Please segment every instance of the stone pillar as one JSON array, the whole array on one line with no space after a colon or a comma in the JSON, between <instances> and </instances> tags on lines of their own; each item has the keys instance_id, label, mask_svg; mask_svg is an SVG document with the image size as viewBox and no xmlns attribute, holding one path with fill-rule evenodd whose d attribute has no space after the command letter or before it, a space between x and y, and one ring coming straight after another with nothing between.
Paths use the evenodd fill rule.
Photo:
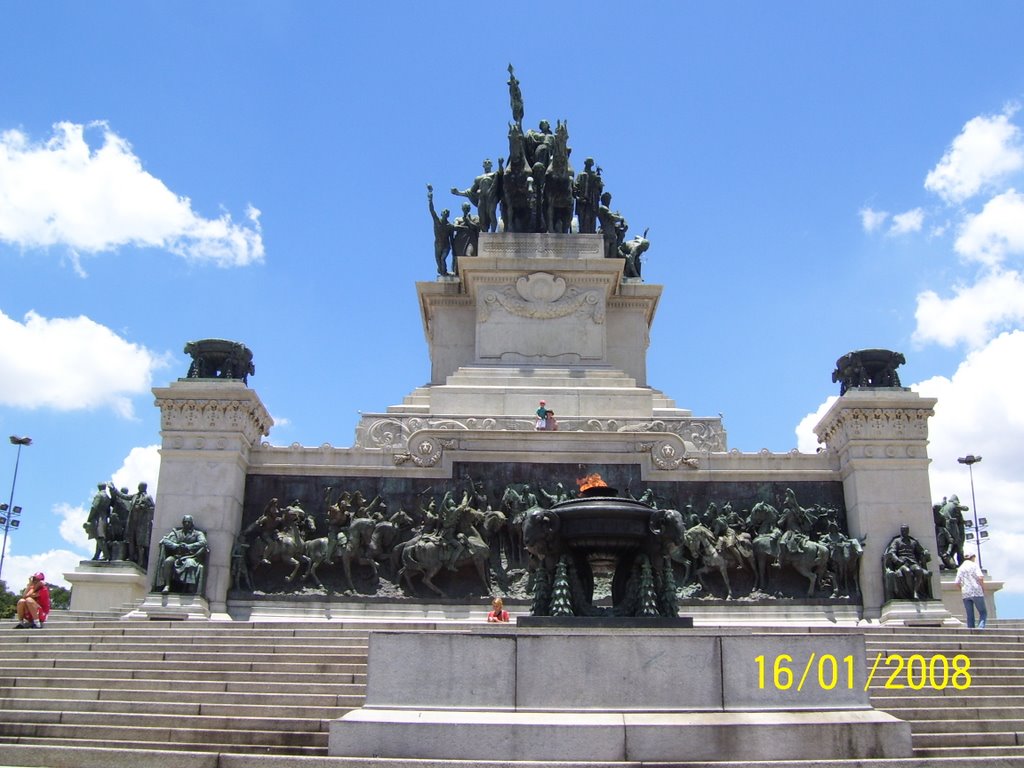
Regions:
<instances>
[{"instance_id":1,"label":"stone pillar","mask_svg":"<svg viewBox=\"0 0 1024 768\"><path fill-rule=\"evenodd\" d=\"M814 429L820 441L838 455L851 536L867 536L860 574L865 619L879 619L884 601L882 554L903 523L909 524L910 532L931 554L932 587L935 599L941 601L937 554L928 471L929 459L927 453L928 420L937 401L902 388L853 388L839 398Z\"/></svg>"},{"instance_id":2,"label":"stone pillar","mask_svg":"<svg viewBox=\"0 0 1024 768\"><path fill-rule=\"evenodd\" d=\"M240 529L245 483L251 450L274 423L257 394L240 381L227 379L182 379L165 388L153 388L156 404L161 410L161 462L148 577L151 586L158 567L159 542L168 531L179 526L183 515L192 515L197 528L206 531L210 550L206 576L205 592L212 614L226 614L226 598L230 585L230 556L234 540Z\"/></svg>"}]
</instances>

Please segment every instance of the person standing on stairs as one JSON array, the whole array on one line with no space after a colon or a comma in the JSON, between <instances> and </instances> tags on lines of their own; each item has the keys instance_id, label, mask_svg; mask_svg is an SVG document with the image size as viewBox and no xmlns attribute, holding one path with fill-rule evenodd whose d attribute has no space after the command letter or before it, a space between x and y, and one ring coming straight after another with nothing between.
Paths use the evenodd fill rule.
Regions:
<instances>
[{"instance_id":1,"label":"person standing on stairs","mask_svg":"<svg viewBox=\"0 0 1024 768\"><path fill-rule=\"evenodd\" d=\"M984 583L984 575L980 568L975 561L975 553L964 554L964 561L958 568L955 582L960 588L966 614L967 626L970 630L975 628L975 608L978 613L977 629L984 629L987 621L987 610L985 602Z\"/></svg>"}]
</instances>

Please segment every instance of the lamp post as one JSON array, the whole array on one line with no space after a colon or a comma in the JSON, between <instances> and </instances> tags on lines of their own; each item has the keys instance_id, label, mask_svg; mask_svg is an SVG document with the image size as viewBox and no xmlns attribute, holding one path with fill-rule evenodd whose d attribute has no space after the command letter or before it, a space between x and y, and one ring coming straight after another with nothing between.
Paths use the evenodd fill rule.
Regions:
<instances>
[{"instance_id":1,"label":"lamp post","mask_svg":"<svg viewBox=\"0 0 1024 768\"><path fill-rule=\"evenodd\" d=\"M18 528L19 521L12 519L21 513L21 507L13 507L13 501L20 459L21 447L32 445L32 439L28 437L19 437L12 434L9 438L11 444L18 446L10 496L8 505L0 505L7 507L6 512L3 516L4 521L3 526L4 530L3 543L0 549L0 578L2 578L3 563L5 558L8 534L11 527Z\"/></svg>"},{"instance_id":2,"label":"lamp post","mask_svg":"<svg viewBox=\"0 0 1024 768\"><path fill-rule=\"evenodd\" d=\"M973 465L982 461L982 457L970 454L957 459L958 463L967 465L969 469L972 497L972 508L974 524L974 535L979 569L982 569L981 545L981 531L979 527L978 515L973 480Z\"/></svg>"}]
</instances>

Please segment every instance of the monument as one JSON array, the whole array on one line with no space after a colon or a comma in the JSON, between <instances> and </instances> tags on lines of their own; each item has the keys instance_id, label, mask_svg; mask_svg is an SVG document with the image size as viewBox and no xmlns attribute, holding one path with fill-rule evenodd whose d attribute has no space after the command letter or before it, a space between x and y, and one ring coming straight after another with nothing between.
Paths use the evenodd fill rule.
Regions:
<instances>
[{"instance_id":1,"label":"monument","mask_svg":"<svg viewBox=\"0 0 1024 768\"><path fill-rule=\"evenodd\" d=\"M269 612L296 593L328 600L475 601L494 595L530 603L539 616L555 609L536 596L537 578L552 587L561 560L564 598L576 614L626 615L637 606L639 584L656 593L657 613L694 615L734 599L776 618L828 616L831 621L946 619L935 590L893 590L882 559L887 545L905 524L918 535L934 529L927 472L927 422L935 402L902 387L896 371L904 356L885 350L861 350L841 356L833 375L842 395L815 429L824 448L816 454L729 451L721 416L696 416L647 382L646 354L662 287L644 281L641 258L656 243L643 234L627 240L628 221L610 202L614 181L589 155L578 175L572 167L569 122L540 120L537 129L525 129L522 86L509 67L512 118L496 137L497 170L490 158L467 189L450 186L453 197L469 200L454 223L435 211L433 185L427 186L437 278L415 284L431 366L430 381L384 412L362 414L351 448L275 446L265 441L273 422L248 379L256 372L252 350L238 342L212 338L186 344L193 361L183 378L153 391L161 414L161 476L149 549L159 551L159 535L192 514L207 536L202 590L212 615L245 616ZM591 475L619 491L618 510L641 509L650 535L654 519L674 526L656 545L592 533L551 556L532 521L560 520ZM159 558L148 558L148 584L157 583ZM431 228L424 220L424 251L429 252Z\"/></svg>"},{"instance_id":2,"label":"monument","mask_svg":"<svg viewBox=\"0 0 1024 768\"><path fill-rule=\"evenodd\" d=\"M628 221L612 204L613 179L590 157L574 172L567 120L525 129L521 84L509 66L512 121L496 135L497 170L488 158L469 187L450 192L469 201L454 222L427 184L431 226L423 214L423 272L438 274L415 285L431 366L430 381L381 413L362 414L352 447L275 446L266 441L274 422L250 382L255 355L244 344L215 338L187 344L194 361L182 379L153 390L161 413L161 469L148 558L146 616L249 618L275 615L289 600L483 604L495 595L530 606L531 624L454 632L374 634L366 705L331 727L331 754L398 757L641 760L690 759L829 756L894 757L909 755L909 728L873 710L866 695L863 639L854 633L774 636L700 627L706 616L789 624L938 623L952 621L928 562L932 551L951 561L956 551L938 546L928 478L928 420L936 403L900 385L901 353L871 348L843 354L832 375L841 395L814 429L823 447L817 454L730 451L721 417L695 415L647 382L646 349L663 288L643 280L642 256L659 245L644 234L627 240ZM764 665L790 655L810 658L823 650L832 661L850 659L846 687L829 686L819 661L817 683L799 694L765 683ZM200 557L181 563L162 535L193 516L203 532ZM379 659L430 658L414 687ZM600 622L627 622L612 638ZM756 740L757 752L736 735L741 727ZM583 682L593 708L579 709Z\"/></svg>"}]
</instances>

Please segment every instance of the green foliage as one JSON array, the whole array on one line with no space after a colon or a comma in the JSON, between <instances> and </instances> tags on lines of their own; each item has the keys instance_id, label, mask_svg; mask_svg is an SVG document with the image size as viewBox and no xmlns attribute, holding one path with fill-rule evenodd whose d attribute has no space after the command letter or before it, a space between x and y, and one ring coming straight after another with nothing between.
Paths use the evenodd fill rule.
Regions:
<instances>
[{"instance_id":1,"label":"green foliage","mask_svg":"<svg viewBox=\"0 0 1024 768\"><path fill-rule=\"evenodd\" d=\"M70 608L71 598L71 590L54 584L46 583L50 593L51 606L51 610L66 610Z\"/></svg>"},{"instance_id":2,"label":"green foliage","mask_svg":"<svg viewBox=\"0 0 1024 768\"><path fill-rule=\"evenodd\" d=\"M0 619L7 619L15 616L17 603L19 596L9 591L7 587L6 581L0 580L0 610Z\"/></svg>"}]
</instances>

